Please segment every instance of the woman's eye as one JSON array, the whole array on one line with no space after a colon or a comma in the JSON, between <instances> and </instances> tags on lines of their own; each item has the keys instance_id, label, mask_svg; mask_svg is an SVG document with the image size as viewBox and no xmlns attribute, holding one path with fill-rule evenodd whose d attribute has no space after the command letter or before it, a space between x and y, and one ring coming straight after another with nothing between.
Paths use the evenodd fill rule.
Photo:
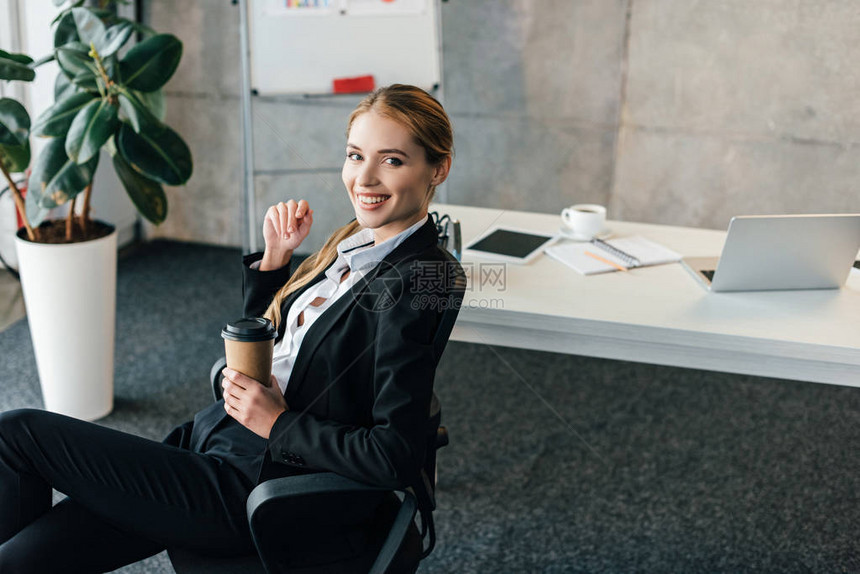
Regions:
<instances>
[{"instance_id":1,"label":"woman's eye","mask_svg":"<svg viewBox=\"0 0 860 574\"><path fill-rule=\"evenodd\" d=\"M347 158L354 161L359 161L362 159L360 155L360 154L353 152L348 152L347 154Z\"/></svg>"},{"instance_id":2,"label":"woman's eye","mask_svg":"<svg viewBox=\"0 0 860 574\"><path fill-rule=\"evenodd\" d=\"M394 157L390 157L392 158L387 158L386 157L385 162L393 166L399 166L403 164L402 160L399 160L401 159Z\"/></svg>"}]
</instances>

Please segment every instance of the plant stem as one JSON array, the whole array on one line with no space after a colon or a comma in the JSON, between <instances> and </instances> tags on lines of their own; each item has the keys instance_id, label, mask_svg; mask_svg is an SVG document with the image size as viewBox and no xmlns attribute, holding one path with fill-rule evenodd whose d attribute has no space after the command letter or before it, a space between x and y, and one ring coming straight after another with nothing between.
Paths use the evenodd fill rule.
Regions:
<instances>
[{"instance_id":1,"label":"plant stem","mask_svg":"<svg viewBox=\"0 0 860 574\"><path fill-rule=\"evenodd\" d=\"M66 232L65 237L68 242L71 242L73 237L73 228L75 211L76 197L71 200L70 204L69 211L66 221Z\"/></svg>"},{"instance_id":2,"label":"plant stem","mask_svg":"<svg viewBox=\"0 0 860 574\"><path fill-rule=\"evenodd\" d=\"M105 85L106 92L111 95L111 103L115 103L116 96L112 94L110 88L114 83L110 78L103 64L102 60L95 47L94 43L90 44L91 49L89 54L93 59Z\"/></svg>"},{"instance_id":3,"label":"plant stem","mask_svg":"<svg viewBox=\"0 0 860 574\"><path fill-rule=\"evenodd\" d=\"M90 201L93 184L91 181L84 191L84 200L81 213L79 218L79 222L84 238L86 238L89 231L90 215Z\"/></svg>"},{"instance_id":4,"label":"plant stem","mask_svg":"<svg viewBox=\"0 0 860 574\"><path fill-rule=\"evenodd\" d=\"M36 241L37 234L31 226L27 217L25 203L23 198L20 192L3 163L0 160L0 169L8 182L19 214L20 215L26 229L29 241Z\"/></svg>"}]
</instances>

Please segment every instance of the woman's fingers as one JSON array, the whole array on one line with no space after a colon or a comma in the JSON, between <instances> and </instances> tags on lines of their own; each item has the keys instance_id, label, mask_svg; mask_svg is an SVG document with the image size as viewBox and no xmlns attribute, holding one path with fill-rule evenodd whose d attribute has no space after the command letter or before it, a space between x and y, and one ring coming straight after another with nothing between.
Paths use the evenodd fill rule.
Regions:
<instances>
[{"instance_id":1,"label":"woman's fingers","mask_svg":"<svg viewBox=\"0 0 860 574\"><path fill-rule=\"evenodd\" d=\"M285 203L281 202L272 207L272 217L275 224L275 230L276 228L278 238L286 238L288 235L286 221L287 223L287 218L286 214L288 209Z\"/></svg>"},{"instance_id":2,"label":"woman's fingers","mask_svg":"<svg viewBox=\"0 0 860 574\"><path fill-rule=\"evenodd\" d=\"M300 219L308 213L309 208L308 203L306 200L303 199L298 202L296 211L295 216Z\"/></svg>"},{"instance_id":3,"label":"woman's fingers","mask_svg":"<svg viewBox=\"0 0 860 574\"><path fill-rule=\"evenodd\" d=\"M296 231L302 238L306 237L308 233L313 222L313 211L305 207L306 211L301 215L303 216L297 219L297 224Z\"/></svg>"},{"instance_id":4,"label":"woman's fingers","mask_svg":"<svg viewBox=\"0 0 860 574\"><path fill-rule=\"evenodd\" d=\"M293 199L288 202L290 218L288 225L288 230L290 234L294 233L298 230L299 224L299 215L298 217L299 204L294 201Z\"/></svg>"},{"instance_id":5,"label":"woman's fingers","mask_svg":"<svg viewBox=\"0 0 860 574\"><path fill-rule=\"evenodd\" d=\"M306 234L310 227L313 222L313 209L308 209L302 218L301 229Z\"/></svg>"},{"instance_id":6,"label":"woman's fingers","mask_svg":"<svg viewBox=\"0 0 860 574\"><path fill-rule=\"evenodd\" d=\"M266 217L270 222L273 229L276 237L281 237L283 234L278 213L277 207L274 206L269 209Z\"/></svg>"},{"instance_id":7,"label":"woman's fingers","mask_svg":"<svg viewBox=\"0 0 860 574\"><path fill-rule=\"evenodd\" d=\"M279 236L286 240L289 236L289 208L288 203L280 202L277 206L279 221Z\"/></svg>"},{"instance_id":8,"label":"woman's fingers","mask_svg":"<svg viewBox=\"0 0 860 574\"><path fill-rule=\"evenodd\" d=\"M250 386L257 382L253 379L242 373L228 367L226 367L222 371L225 380L221 382L223 386L224 382L229 382L235 385L239 390L245 390Z\"/></svg>"},{"instance_id":9,"label":"woman's fingers","mask_svg":"<svg viewBox=\"0 0 860 574\"><path fill-rule=\"evenodd\" d=\"M241 402L240 398L235 395L231 391L233 385L225 379L222 383L222 397L224 401L225 408L229 413L231 409L238 412L238 407Z\"/></svg>"},{"instance_id":10,"label":"woman's fingers","mask_svg":"<svg viewBox=\"0 0 860 574\"><path fill-rule=\"evenodd\" d=\"M292 199L286 202L280 202L270 207L266 213L266 224L264 228L264 236L266 232L266 227L270 228L273 236L282 241L290 240L293 233L299 232L301 240L306 236L313 221L312 215L313 211L306 200L302 199L297 202ZM271 236L266 235L267 242ZM273 242L272 247L276 247Z\"/></svg>"},{"instance_id":11,"label":"woman's fingers","mask_svg":"<svg viewBox=\"0 0 860 574\"><path fill-rule=\"evenodd\" d=\"M246 391L247 385L247 381L241 381L241 377L250 380L243 374L228 368L221 370L224 377L221 384L222 388L222 396L224 400L225 409L228 413L235 412L239 412L243 402L243 395Z\"/></svg>"}]
</instances>

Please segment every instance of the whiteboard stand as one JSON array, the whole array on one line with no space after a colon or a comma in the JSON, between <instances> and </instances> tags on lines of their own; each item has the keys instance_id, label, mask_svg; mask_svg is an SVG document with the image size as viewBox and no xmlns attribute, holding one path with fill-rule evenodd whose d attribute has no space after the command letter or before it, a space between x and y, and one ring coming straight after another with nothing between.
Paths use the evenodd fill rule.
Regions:
<instances>
[{"instance_id":1,"label":"whiteboard stand","mask_svg":"<svg viewBox=\"0 0 860 574\"><path fill-rule=\"evenodd\" d=\"M242 150L243 166L242 216L243 256L258 251L256 223L256 201L254 175L253 129L251 91L249 31L247 17L247 0L239 0L240 20L240 47L241 85L241 119L243 134Z\"/></svg>"},{"instance_id":2,"label":"whiteboard stand","mask_svg":"<svg viewBox=\"0 0 860 574\"><path fill-rule=\"evenodd\" d=\"M293 95L303 97L338 96L332 92L333 79L373 75L376 86L400 83L416 85L432 93L442 103L441 72L441 0L321 0L292 2L285 0L238 0L240 16L242 151L243 164L242 215L243 254L259 251L256 217L255 175L253 141L253 96ZM447 189L444 184L437 190L437 201L447 202Z\"/></svg>"}]
</instances>

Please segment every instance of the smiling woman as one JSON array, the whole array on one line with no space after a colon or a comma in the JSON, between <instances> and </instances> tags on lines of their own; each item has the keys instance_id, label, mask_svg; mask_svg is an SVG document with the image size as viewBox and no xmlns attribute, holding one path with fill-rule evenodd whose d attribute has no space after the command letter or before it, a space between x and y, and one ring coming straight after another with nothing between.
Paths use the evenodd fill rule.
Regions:
<instances>
[{"instance_id":1,"label":"smiling woman","mask_svg":"<svg viewBox=\"0 0 860 574\"><path fill-rule=\"evenodd\" d=\"M159 443L53 413L26 409L0 413L0 573L108 572L167 548L186 548L205 554L242 555L253 551L245 504L255 485L272 478L326 471L383 489L425 488L421 473L427 447L426 432L436 366L453 321L442 321L462 300L465 276L455 258L438 247L438 233L426 210L436 186L447 177L451 164L451 126L443 109L428 93L411 86L394 85L369 95L350 118L343 180L357 218L334 232L322 248L293 270L290 257L308 235L313 223L313 210L306 200L280 202L268 209L263 227L266 250L243 258L243 312L246 317L268 316L277 327L269 381L259 381L230 368L223 369L223 398L201 411ZM384 492L365 509L342 508L334 525L325 511L301 519L302 530L318 533L326 549L367 554L372 542L359 549L348 527L370 532L380 528L376 507L384 502ZM430 303L413 275L423 270L445 272ZM52 487L68 496L52 507Z\"/></svg>"}]
</instances>

